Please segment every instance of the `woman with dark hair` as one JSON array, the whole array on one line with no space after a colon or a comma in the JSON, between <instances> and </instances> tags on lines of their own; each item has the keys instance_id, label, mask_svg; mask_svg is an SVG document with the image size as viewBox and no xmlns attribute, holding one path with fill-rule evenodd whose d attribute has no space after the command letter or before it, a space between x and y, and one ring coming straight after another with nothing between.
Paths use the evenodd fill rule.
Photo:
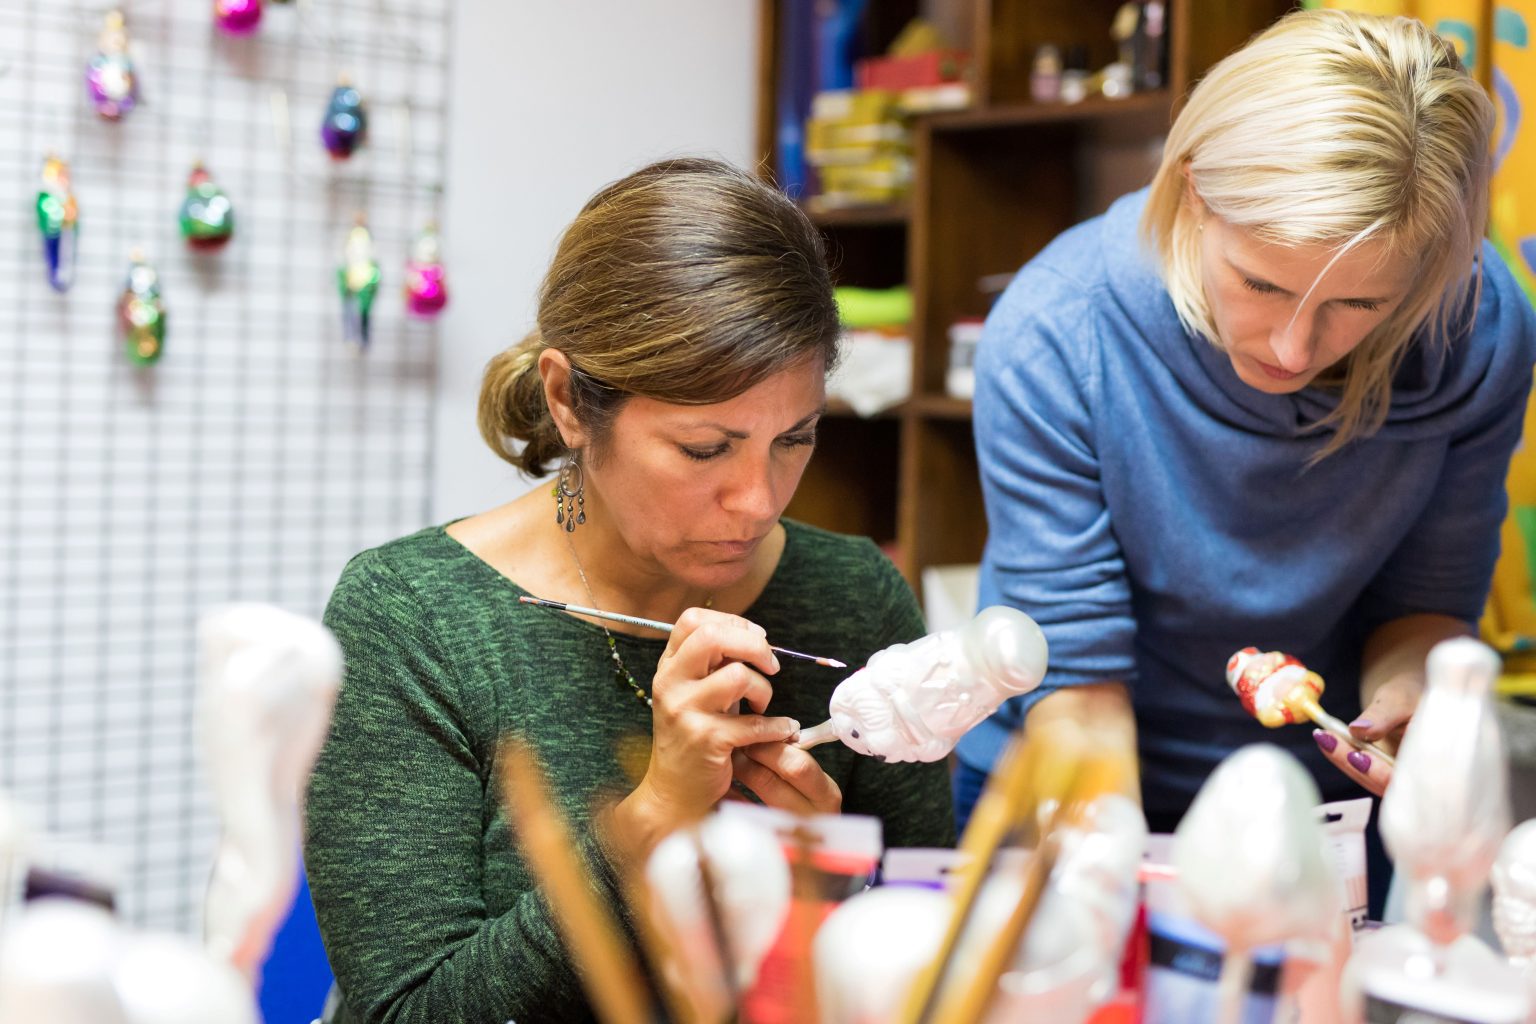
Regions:
<instances>
[{"instance_id":1,"label":"woman with dark hair","mask_svg":"<svg viewBox=\"0 0 1536 1024\"><path fill-rule=\"evenodd\" d=\"M593 874L617 908L616 864L637 861L666 833L705 814L738 783L771 807L879 815L889 845L947 845L953 838L945 765L885 765L834 744L808 753L783 742L823 717L840 672L774 656L767 640L860 665L871 653L925 632L907 584L870 541L838 536L781 518L813 449L840 327L820 235L789 199L750 176L717 161L675 160L644 168L597 193L566 232L540 292L537 331L489 363L480 400L480 430L497 453L532 475L558 468L557 482L498 508L361 553L347 566L325 616L347 655L347 680L310 792L306 866L328 954L353 1022L413 1022L587 1019L591 1012L503 818L493 760L499 737L516 732L539 752ZM519 604L529 594L678 624L668 636ZM638 736L650 754L627 776L622 741ZM611 811L592 817L595 795L619 795Z\"/></svg>"}]
</instances>

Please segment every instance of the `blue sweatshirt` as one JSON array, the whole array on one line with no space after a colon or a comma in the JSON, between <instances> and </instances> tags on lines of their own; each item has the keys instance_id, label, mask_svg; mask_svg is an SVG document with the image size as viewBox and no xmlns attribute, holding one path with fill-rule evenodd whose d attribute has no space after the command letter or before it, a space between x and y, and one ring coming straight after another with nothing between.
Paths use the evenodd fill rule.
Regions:
<instances>
[{"instance_id":1,"label":"blue sweatshirt","mask_svg":"<svg viewBox=\"0 0 1536 1024\"><path fill-rule=\"evenodd\" d=\"M1268 741L1289 748L1308 766L1328 799L1360 794L1356 786L1321 757L1307 727L1268 730L1246 714L1223 678L1227 657L1245 645L1293 653L1326 680L1322 705L1346 721L1358 715L1361 651L1369 630L1401 616L1432 611L1474 622L1481 614L1497 553L1507 464L1519 437L1536 354L1536 316L1491 247L1484 245L1482 293L1472 330L1446 348L1415 344L1397 375L1386 424L1309 468L1328 434L1304 430L1335 407L1337 396L1311 387L1291 395L1267 395L1242 383L1219 348L1185 330L1137 234L1146 192L1138 192L1059 237L1020 271L989 317L977 355L974 421L989 528L981 572L980 605L1011 604L1037 619L1049 640L1051 667L1041 690L1014 700L960 741L958 756L971 766L987 770L1031 704L1056 688L1113 680L1129 685L1138 723L1145 805L1154 828L1171 828L1215 764L1241 744Z\"/></svg>"}]
</instances>

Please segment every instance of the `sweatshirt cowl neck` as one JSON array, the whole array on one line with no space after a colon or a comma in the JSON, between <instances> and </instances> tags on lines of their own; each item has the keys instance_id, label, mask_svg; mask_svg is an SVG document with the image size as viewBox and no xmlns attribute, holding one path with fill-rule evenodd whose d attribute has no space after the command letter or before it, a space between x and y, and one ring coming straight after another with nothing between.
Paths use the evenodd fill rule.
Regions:
<instances>
[{"instance_id":1,"label":"sweatshirt cowl neck","mask_svg":"<svg viewBox=\"0 0 1536 1024\"><path fill-rule=\"evenodd\" d=\"M1164 325L1143 335L1175 377L1210 414L1248 431L1282 437L1315 437L1320 443L1330 436L1330 429L1308 430L1335 410L1341 398L1337 390L1311 386L1289 395L1270 395L1248 386L1237 376L1227 355L1204 337L1183 329L1173 312L1172 302L1139 238L1139 223L1148 192L1144 189L1117 200L1100 223L1106 283L1115 302L1134 323ZM1522 373L1518 357L1521 345L1498 345L1501 293L1514 287L1507 270L1486 243L1483 251L1484 279L1475 319L1480 336L1457 335L1449 344L1432 344L1422 335L1414 339L1396 374L1387 417L1377 436L1385 440L1409 440L1456 430L1472 395L1490 382L1513 387Z\"/></svg>"}]
</instances>

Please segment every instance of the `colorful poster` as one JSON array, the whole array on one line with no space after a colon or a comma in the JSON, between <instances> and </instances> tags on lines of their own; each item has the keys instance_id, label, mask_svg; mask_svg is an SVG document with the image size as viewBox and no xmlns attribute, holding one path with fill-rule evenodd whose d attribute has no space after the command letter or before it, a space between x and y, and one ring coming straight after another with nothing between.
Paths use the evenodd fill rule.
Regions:
<instances>
[{"instance_id":1,"label":"colorful poster","mask_svg":"<svg viewBox=\"0 0 1536 1024\"><path fill-rule=\"evenodd\" d=\"M1536 133L1530 121L1536 99L1536 53L1531 48L1530 29L1536 21L1536 0L1509 1L1495 5L1491 44L1492 86L1498 113L1494 148L1495 172L1491 205L1490 237L1529 297L1536 303ZM1513 458L1507 484L1511 508L1502 529L1502 552L1482 626L1484 635L1505 657L1506 675L1501 685L1506 691L1536 694L1536 505L1536 405L1527 410L1523 445Z\"/></svg>"},{"instance_id":2,"label":"colorful poster","mask_svg":"<svg viewBox=\"0 0 1536 1024\"><path fill-rule=\"evenodd\" d=\"M1536 19L1536 0L1511 1L1495 5L1492 38L1492 86L1498 112L1494 151L1495 171L1491 210L1491 237L1532 300L1536 302L1536 134L1531 125L1532 104L1536 102L1536 52L1531 49L1530 30Z\"/></svg>"},{"instance_id":3,"label":"colorful poster","mask_svg":"<svg viewBox=\"0 0 1536 1024\"><path fill-rule=\"evenodd\" d=\"M1303 6L1315 8L1344 9L1358 12L1386 16L1413 15L1414 0L1320 0L1320 2L1307 3Z\"/></svg>"},{"instance_id":4,"label":"colorful poster","mask_svg":"<svg viewBox=\"0 0 1536 1024\"><path fill-rule=\"evenodd\" d=\"M1437 32L1451 40L1463 62L1479 80L1486 81L1487 47L1481 43L1487 38L1486 13L1488 7L1480 0L1416 0L1414 14Z\"/></svg>"}]
</instances>

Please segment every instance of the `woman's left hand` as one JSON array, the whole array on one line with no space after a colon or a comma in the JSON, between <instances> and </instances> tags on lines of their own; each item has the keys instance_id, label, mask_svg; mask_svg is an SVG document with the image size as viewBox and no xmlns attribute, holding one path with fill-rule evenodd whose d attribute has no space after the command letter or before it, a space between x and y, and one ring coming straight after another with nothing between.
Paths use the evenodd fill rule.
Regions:
<instances>
[{"instance_id":1,"label":"woman's left hand","mask_svg":"<svg viewBox=\"0 0 1536 1024\"><path fill-rule=\"evenodd\" d=\"M842 795L836 783L810 754L786 742L767 742L738 748L732 754L733 776L767 805L803 814L840 812Z\"/></svg>"},{"instance_id":2,"label":"woman's left hand","mask_svg":"<svg viewBox=\"0 0 1536 1024\"><path fill-rule=\"evenodd\" d=\"M1350 734L1361 742L1368 742L1395 757L1407 725L1413 714L1422 693L1422 685L1413 680L1399 679L1386 681L1379 687L1370 703L1349 726ZM1314 738L1325 755L1338 768L1376 796L1383 794L1392 777L1392 768L1378 756L1319 729L1314 731Z\"/></svg>"}]
</instances>

